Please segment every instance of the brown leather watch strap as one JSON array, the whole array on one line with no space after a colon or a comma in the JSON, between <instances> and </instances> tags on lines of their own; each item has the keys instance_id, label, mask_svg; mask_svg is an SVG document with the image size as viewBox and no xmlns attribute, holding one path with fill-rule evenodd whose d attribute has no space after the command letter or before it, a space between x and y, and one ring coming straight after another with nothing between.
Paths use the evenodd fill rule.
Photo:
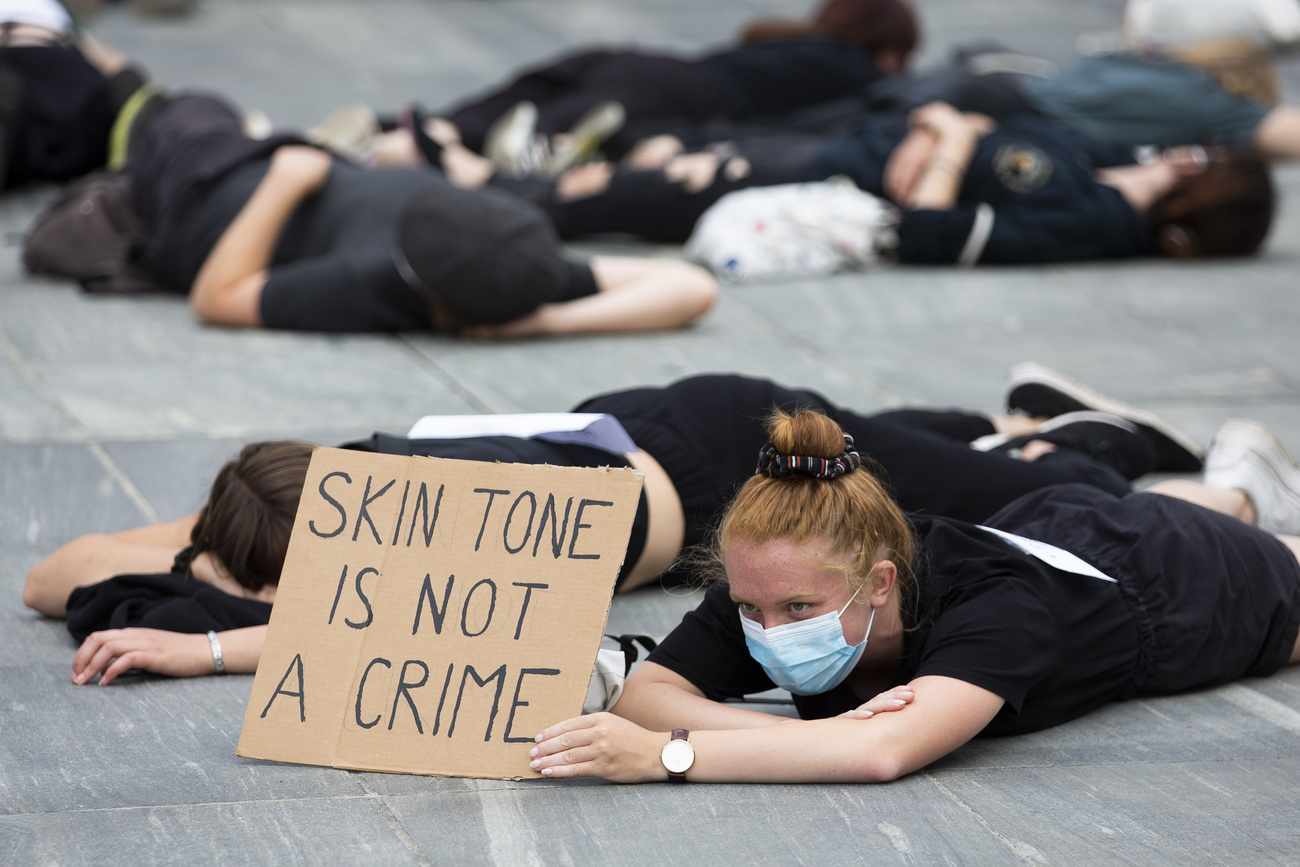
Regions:
<instances>
[{"instance_id":1,"label":"brown leather watch strap","mask_svg":"<svg viewBox=\"0 0 1300 867\"><path fill-rule=\"evenodd\" d=\"M685 729L675 729L671 731L670 742L676 740L689 741L689 731ZM668 779L670 783L682 784L687 782L686 777L684 772L676 773L670 771L668 775Z\"/></svg>"}]
</instances>

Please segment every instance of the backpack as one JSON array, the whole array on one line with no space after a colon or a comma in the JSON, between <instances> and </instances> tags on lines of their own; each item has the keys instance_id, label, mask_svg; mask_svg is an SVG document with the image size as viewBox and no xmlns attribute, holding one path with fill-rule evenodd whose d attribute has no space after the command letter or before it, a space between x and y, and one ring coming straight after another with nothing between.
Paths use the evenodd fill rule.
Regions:
<instances>
[{"instance_id":1,"label":"backpack","mask_svg":"<svg viewBox=\"0 0 1300 867\"><path fill-rule=\"evenodd\" d=\"M826 274L845 269L879 265L885 252L896 246L897 211L888 202L860 190L847 178L836 177L827 181L752 188L726 194L700 217L684 249L685 256L710 268L721 279L731 282L757 278L777 279Z\"/></svg>"},{"instance_id":2,"label":"backpack","mask_svg":"<svg viewBox=\"0 0 1300 867\"><path fill-rule=\"evenodd\" d=\"M95 293L134 293L167 289L160 279L137 263L137 256L147 240L148 234L143 222L134 211L129 177L119 172L96 172L69 184L36 219L24 239L23 262L28 273L76 279L85 291Z\"/></svg>"}]
</instances>

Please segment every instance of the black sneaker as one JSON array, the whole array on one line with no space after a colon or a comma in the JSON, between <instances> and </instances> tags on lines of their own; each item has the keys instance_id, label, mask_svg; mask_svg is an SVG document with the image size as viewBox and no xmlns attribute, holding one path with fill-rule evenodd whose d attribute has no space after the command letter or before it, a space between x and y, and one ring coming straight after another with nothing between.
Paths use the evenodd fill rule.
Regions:
<instances>
[{"instance_id":1,"label":"black sneaker","mask_svg":"<svg viewBox=\"0 0 1300 867\"><path fill-rule=\"evenodd\" d=\"M971 445L981 451L1012 453L1032 441L1039 440L1084 453L1101 463L1111 466L1130 481L1154 470L1157 464L1156 453L1146 436L1131 422L1112 414L1088 411L1081 411L1061 415L1049 420L1035 433L1015 437L995 436L982 438Z\"/></svg>"},{"instance_id":2,"label":"black sneaker","mask_svg":"<svg viewBox=\"0 0 1300 867\"><path fill-rule=\"evenodd\" d=\"M1111 414L1130 422L1149 441L1155 452L1157 470L1175 472L1198 472L1203 468L1205 453L1193 439L1153 413L1111 398L1048 367L1030 361L1011 368L1007 383L1007 409L1036 417L1054 417L1069 413L1088 410Z\"/></svg>"}]
</instances>

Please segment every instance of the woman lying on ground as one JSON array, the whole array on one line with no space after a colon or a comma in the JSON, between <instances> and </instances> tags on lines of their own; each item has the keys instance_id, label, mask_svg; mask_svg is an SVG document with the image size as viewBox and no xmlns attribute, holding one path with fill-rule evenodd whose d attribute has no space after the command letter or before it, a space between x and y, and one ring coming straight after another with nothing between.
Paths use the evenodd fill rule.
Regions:
<instances>
[{"instance_id":1,"label":"woman lying on ground","mask_svg":"<svg viewBox=\"0 0 1300 867\"><path fill-rule=\"evenodd\" d=\"M1207 479L1227 482L1220 488L1179 480L1123 497L1082 485L1060 485L1028 494L978 525L940 517L907 518L860 462L850 438L823 414L774 415L758 469L726 511L716 539L716 564L722 580L630 677L613 712L573 718L539 733L531 767L550 777L598 776L616 781L885 782L927 766L975 737L1034 732L1078 717L1112 700L1174 693L1273 672L1300 659L1300 537L1272 535L1248 524L1275 512L1278 492L1286 491L1290 516L1281 530L1300 532L1300 471L1261 425L1230 421L1209 454ZM779 686L793 692L797 722L722 703Z\"/></svg>"},{"instance_id":2,"label":"woman lying on ground","mask_svg":"<svg viewBox=\"0 0 1300 867\"><path fill-rule=\"evenodd\" d=\"M172 289L189 294L190 305L201 320L223 325L328 331L438 330L493 337L676 328L707 312L716 294L716 284L706 271L678 260L600 257L587 264L567 260L546 218L531 205L497 192L458 190L433 174L413 169L363 170L285 135L257 141L245 137L234 111L216 98L194 94L152 98L135 119L127 163L135 207L151 232L142 261Z\"/></svg>"},{"instance_id":3,"label":"woman lying on ground","mask_svg":"<svg viewBox=\"0 0 1300 867\"><path fill-rule=\"evenodd\" d=\"M549 145L555 135L588 127L615 157L632 144L616 134L619 124L655 118L708 119L714 117L741 119L771 115L857 93L864 86L885 74L901 70L919 40L919 27L911 8L902 0L827 0L807 22L757 20L741 36L742 45L693 60L633 51L587 51L533 69L494 92L478 97L446 113L465 145L477 153L500 156L499 168L523 174L552 172L557 168L548 145L537 158L539 141ZM613 114L591 114L593 108L618 104Z\"/></svg>"},{"instance_id":4,"label":"woman lying on ground","mask_svg":"<svg viewBox=\"0 0 1300 867\"><path fill-rule=\"evenodd\" d=\"M703 152L672 156L659 171L633 171L596 163L574 169L558 181L553 195L538 197L564 238L619 230L662 241L684 241L705 209L731 190L847 176L862 190L889 200L902 208L895 254L901 263L1021 264L1159 254L1179 257L1250 254L1260 247L1272 222L1274 193L1266 166L1255 156L1221 149L1184 148L1172 150L1148 164L1133 164L1129 151L1100 145L1031 116L1017 116L996 124L984 115L961 113L943 103L932 103L912 113L909 120L863 116L853 128L829 137L798 133L777 133L721 143Z\"/></svg>"},{"instance_id":5,"label":"woman lying on ground","mask_svg":"<svg viewBox=\"0 0 1300 867\"><path fill-rule=\"evenodd\" d=\"M1153 469L1184 471L1200 467L1200 450L1186 437L1149 413L1110 400L1050 370L1030 363L1014 371L1008 406L1025 415L988 417L968 413L906 410L863 416L835 406L816 393L737 376L700 376L660 388L635 389L591 398L575 410L612 416L617 435L598 448L508 435L414 440L381 435L349 447L388 453L565 466L631 466L647 474L618 585L624 591L660 578L674 583L686 577L673 566L681 549L701 544L723 505L753 470L753 455L765 439L761 419L775 407L813 407L839 420L875 462L874 467L908 510L980 521L1022 494L1062 482L1081 482L1118 495L1128 491L1128 479ZM254 670L312 447L297 443L251 444L216 476L207 508L194 516L122 533L86 535L64 545L29 573L24 603L49 616L67 616L69 631L85 642L73 667L79 683L102 672L104 684L132 666L171 675L211 674L214 661L202 632L217 631L229 672ZM1128 418L1090 411L1099 408Z\"/></svg>"}]
</instances>

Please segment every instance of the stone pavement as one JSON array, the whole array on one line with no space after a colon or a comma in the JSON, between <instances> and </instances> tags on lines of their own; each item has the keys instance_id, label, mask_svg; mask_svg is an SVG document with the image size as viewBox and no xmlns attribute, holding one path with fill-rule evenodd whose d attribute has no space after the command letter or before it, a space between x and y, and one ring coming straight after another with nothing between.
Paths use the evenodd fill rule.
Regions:
<instances>
[{"instance_id":1,"label":"stone pavement","mask_svg":"<svg viewBox=\"0 0 1300 867\"><path fill-rule=\"evenodd\" d=\"M1265 256L1247 261L1189 265L1158 262L976 270L902 269L785 284L727 287L715 312L684 333L486 345L438 337L332 337L236 332L197 326L179 299L86 298L72 286L25 277L12 243L0 256L0 863L514 864L767 863L1300 863L1300 670L1184 697L1117 704L1049 732L1007 740L977 741L925 771L888 786L640 786L460 780L350 772L239 759L233 754L252 678L136 679L103 690L68 683L73 644L60 623L34 616L19 600L26 570L73 536L177 517L197 508L214 470L244 439L293 436L329 443L379 430L401 431L423 413L559 410L592 393L709 371L736 371L814 387L862 411L914 402L998 410L1005 368L1025 358L1052 364L1112 394L1156 409L1206 443L1223 416L1260 417L1300 454L1300 308L1294 298L1300 247L1300 169L1277 172L1284 203ZM94 33L141 59L161 82L216 88L288 125L309 125L346 100L393 108L413 97L434 108L523 64L584 41L631 42L691 50L726 38L748 16L802 12L804 0L368 0L212 0L190 18L144 21L114 6L93 23ZM1065 60L1079 32L1115 27L1122 0L918 0L928 29L924 62L955 42L986 37ZM615 601L610 629L665 633L693 599L650 589ZM19 233L50 192L36 189L0 199L0 231ZM1291 101L1300 101L1300 60L1283 64Z\"/></svg>"}]
</instances>

